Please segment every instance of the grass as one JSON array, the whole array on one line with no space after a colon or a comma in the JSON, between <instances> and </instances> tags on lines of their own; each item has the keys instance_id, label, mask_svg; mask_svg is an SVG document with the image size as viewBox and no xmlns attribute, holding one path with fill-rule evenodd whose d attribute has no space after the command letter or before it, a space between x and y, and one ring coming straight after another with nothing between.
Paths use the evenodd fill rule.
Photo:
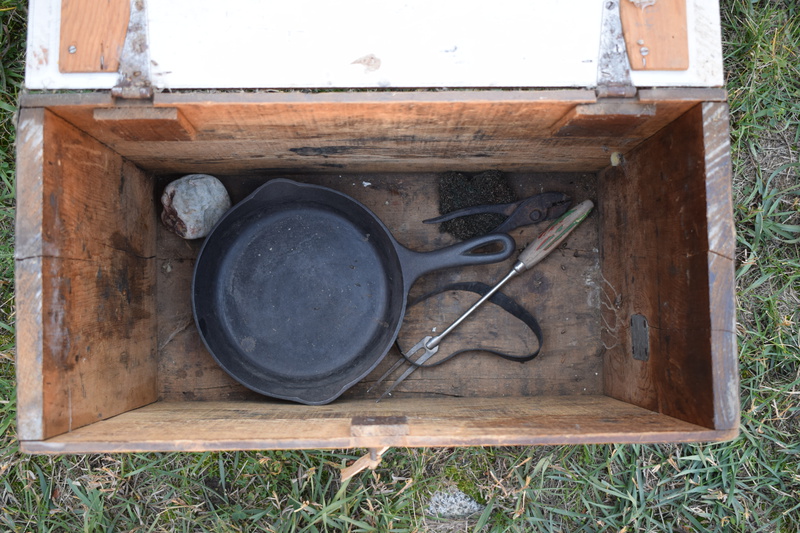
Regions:
<instances>
[{"instance_id":1,"label":"grass","mask_svg":"<svg viewBox=\"0 0 800 533\"><path fill-rule=\"evenodd\" d=\"M145 454L34 457L18 454L15 444L13 354L13 112L22 77L25 8L22 2L2 0L0 7L2 66L0 75L0 435L0 529L14 531L574 531L760 531L795 532L800 530L800 231L800 6L792 1L722 0L725 58L732 122L737 258L738 335L742 385L741 435L733 441L716 444L390 450L379 468L340 485L337 469L360 454L356 451L282 451L257 453ZM456 487L486 506L480 514L462 519L437 519L426 515L427 502L432 492Z\"/></svg>"}]
</instances>

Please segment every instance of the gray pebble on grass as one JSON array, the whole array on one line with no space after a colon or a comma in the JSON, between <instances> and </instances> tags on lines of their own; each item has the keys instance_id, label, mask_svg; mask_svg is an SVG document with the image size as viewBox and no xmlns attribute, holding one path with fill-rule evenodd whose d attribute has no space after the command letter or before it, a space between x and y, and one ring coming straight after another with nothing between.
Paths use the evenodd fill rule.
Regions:
<instances>
[{"instance_id":1,"label":"gray pebble on grass","mask_svg":"<svg viewBox=\"0 0 800 533\"><path fill-rule=\"evenodd\" d=\"M452 489L445 491L438 491L432 495L428 507L428 514L443 518L453 519L464 518L483 511L484 506L457 489Z\"/></svg>"}]
</instances>

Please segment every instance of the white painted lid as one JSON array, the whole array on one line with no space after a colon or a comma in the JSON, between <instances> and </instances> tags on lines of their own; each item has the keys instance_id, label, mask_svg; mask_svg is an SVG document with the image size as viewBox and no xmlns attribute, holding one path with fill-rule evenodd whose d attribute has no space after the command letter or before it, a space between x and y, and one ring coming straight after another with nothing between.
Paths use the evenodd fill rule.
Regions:
<instances>
[{"instance_id":1,"label":"white painted lid","mask_svg":"<svg viewBox=\"0 0 800 533\"><path fill-rule=\"evenodd\" d=\"M147 4L152 84L159 89L169 89L447 87L596 87L603 0L544 1L496 0L492 2L469 0L411 0L388 2L369 0L297 0L278 2L259 0L149 0ZM30 7L26 84L27 89L109 89L119 81L116 73L59 73L58 60L61 0L31 0ZM687 0L690 67L685 71L631 71L632 82L639 87L665 86L722 87L723 77L719 8L717 0Z\"/></svg>"}]
</instances>

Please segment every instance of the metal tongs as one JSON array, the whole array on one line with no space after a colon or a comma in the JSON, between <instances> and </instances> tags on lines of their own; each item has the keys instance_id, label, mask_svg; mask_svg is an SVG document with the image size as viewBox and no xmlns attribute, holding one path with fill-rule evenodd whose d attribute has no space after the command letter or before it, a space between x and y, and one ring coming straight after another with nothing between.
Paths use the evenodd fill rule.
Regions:
<instances>
[{"instance_id":1,"label":"metal tongs","mask_svg":"<svg viewBox=\"0 0 800 533\"><path fill-rule=\"evenodd\" d=\"M526 271L542 260L564 240L570 232L586 218L594 205L591 200L586 200L563 215L542 232L536 240L529 245L520 255L517 262L509 273L469 309L438 336L426 336L415 345L384 374L368 391L382 383L404 363L408 360L412 365L381 395L377 402L388 395L413 372L438 352L438 346L446 336L456 328L470 315L513 277ZM414 360L410 359L421 350L425 350Z\"/></svg>"},{"instance_id":2,"label":"metal tongs","mask_svg":"<svg viewBox=\"0 0 800 533\"><path fill-rule=\"evenodd\" d=\"M489 204L469 207L457 210L435 218L424 220L423 223L428 224L441 223L461 217L487 213L504 215L509 218L493 229L490 233L505 233L522 226L533 224L546 220L557 218L565 213L571 202L569 196L563 193L549 192L536 195L516 202L504 204Z\"/></svg>"}]
</instances>

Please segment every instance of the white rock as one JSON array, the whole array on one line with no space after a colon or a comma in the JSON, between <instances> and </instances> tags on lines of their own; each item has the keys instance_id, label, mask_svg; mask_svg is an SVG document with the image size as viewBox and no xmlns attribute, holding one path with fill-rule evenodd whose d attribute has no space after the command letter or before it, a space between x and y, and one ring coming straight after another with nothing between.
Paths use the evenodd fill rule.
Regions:
<instances>
[{"instance_id":1,"label":"white rock","mask_svg":"<svg viewBox=\"0 0 800 533\"><path fill-rule=\"evenodd\" d=\"M202 174L191 174L174 181L167 185L161 198L164 209L161 215L162 221L169 230L186 239L195 239L207 236L216 223L231 206L230 198L223 184L216 178L210 175Z\"/></svg>"},{"instance_id":2,"label":"white rock","mask_svg":"<svg viewBox=\"0 0 800 533\"><path fill-rule=\"evenodd\" d=\"M464 518L483 511L485 507L459 490L454 488L444 491L439 491L433 494L429 502L428 510L428 514L443 518L453 519Z\"/></svg>"}]
</instances>

